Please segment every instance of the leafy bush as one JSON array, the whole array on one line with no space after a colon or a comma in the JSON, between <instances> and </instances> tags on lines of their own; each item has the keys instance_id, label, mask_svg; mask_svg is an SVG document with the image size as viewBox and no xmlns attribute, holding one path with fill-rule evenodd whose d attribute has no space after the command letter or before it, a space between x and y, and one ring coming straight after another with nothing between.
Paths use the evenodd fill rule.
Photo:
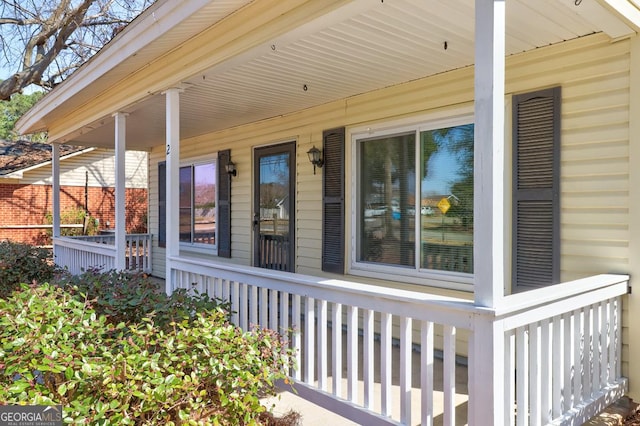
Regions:
<instances>
[{"instance_id":1,"label":"leafy bush","mask_svg":"<svg viewBox=\"0 0 640 426\"><path fill-rule=\"evenodd\" d=\"M140 322L144 318L152 318L157 325L163 326L171 322L192 318L196 312L212 311L220 307L228 311L229 306L221 301L212 299L206 294L199 294L194 290L189 295L185 289L176 290L169 298L146 274L139 273L135 274L114 271L102 272L95 270L90 270L80 275L61 277L55 282L67 291L87 298L91 307L99 315L105 315L109 323L117 324L121 322L134 323Z\"/></svg>"},{"instance_id":2,"label":"leafy bush","mask_svg":"<svg viewBox=\"0 0 640 426\"><path fill-rule=\"evenodd\" d=\"M60 218L61 225L68 224L74 224L78 225L82 223L83 227L69 228L61 227L60 232L62 236L98 235L99 225L98 219L90 216L85 210L78 208L72 210L68 210L61 213ZM45 220L47 224L53 224L53 216L51 212L47 212L45 215ZM48 230L47 233L50 237L53 230Z\"/></svg>"},{"instance_id":3,"label":"leafy bush","mask_svg":"<svg viewBox=\"0 0 640 426\"><path fill-rule=\"evenodd\" d=\"M8 403L41 404L59 404L63 406L64 422L73 424L126 425L218 424L225 425L256 424L267 409L260 405L258 396L271 391L274 380L285 377L281 372L289 366L290 354L278 336L267 331L243 332L227 322L227 314L219 307L210 312L193 314L191 318L160 327L151 319L144 319L138 323L114 323L97 314L88 298L82 300L59 287L46 284L41 286L25 286L6 300L0 300L0 401Z\"/></svg>"},{"instance_id":4,"label":"leafy bush","mask_svg":"<svg viewBox=\"0 0 640 426\"><path fill-rule=\"evenodd\" d=\"M20 283L30 283L34 281L42 282L47 281L52 279L57 270L51 259L51 254L49 250L22 243L3 241L0 244L0 298L6 297L13 291L18 288Z\"/></svg>"}]
</instances>

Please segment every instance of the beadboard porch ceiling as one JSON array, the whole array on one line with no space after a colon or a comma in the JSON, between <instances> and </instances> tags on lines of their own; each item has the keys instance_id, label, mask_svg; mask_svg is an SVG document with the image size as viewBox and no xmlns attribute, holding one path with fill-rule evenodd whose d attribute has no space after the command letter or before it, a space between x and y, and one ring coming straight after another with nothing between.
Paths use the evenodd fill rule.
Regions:
<instances>
[{"instance_id":1,"label":"beadboard porch ceiling","mask_svg":"<svg viewBox=\"0 0 640 426\"><path fill-rule=\"evenodd\" d=\"M329 8L327 12L267 41L260 42L214 66L199 69L188 77L174 81L185 89L181 96L181 138L188 138L297 111L351 96L472 65L474 56L474 0L354 0ZM634 33L634 29L595 0L576 1L572 0L508 0L506 4L507 13L506 52L510 55L604 31L614 39ZM127 109L127 149L142 149L163 144L165 136L165 97L158 91L139 99L132 99ZM115 81L125 78L175 48L177 43L203 29L203 21L197 11L192 18L182 21L181 39L151 42L153 49L142 50L147 56L134 55L126 58L103 77ZM58 142L88 146L113 146L114 136L113 111L104 111L103 118L56 136ZM76 99L71 98L61 105L57 113L78 108L81 99L90 99L99 88L88 85ZM234 3L240 14L247 1L225 1L225 13L229 13Z\"/></svg>"}]
</instances>

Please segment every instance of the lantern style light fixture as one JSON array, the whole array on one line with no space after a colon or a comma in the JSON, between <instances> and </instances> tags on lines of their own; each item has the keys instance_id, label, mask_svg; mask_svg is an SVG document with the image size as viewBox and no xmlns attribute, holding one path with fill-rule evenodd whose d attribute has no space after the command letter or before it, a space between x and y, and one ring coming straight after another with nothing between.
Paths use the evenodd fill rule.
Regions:
<instances>
[{"instance_id":1,"label":"lantern style light fixture","mask_svg":"<svg viewBox=\"0 0 640 426\"><path fill-rule=\"evenodd\" d=\"M322 151L315 147L315 145L307 152L309 159L309 160L314 167L314 176L316 173L316 167L322 168L322 167L324 163L322 156Z\"/></svg>"},{"instance_id":2,"label":"lantern style light fixture","mask_svg":"<svg viewBox=\"0 0 640 426\"><path fill-rule=\"evenodd\" d=\"M231 176L237 176L237 172L235 163L233 163L230 159L227 164L225 166L226 172Z\"/></svg>"}]
</instances>

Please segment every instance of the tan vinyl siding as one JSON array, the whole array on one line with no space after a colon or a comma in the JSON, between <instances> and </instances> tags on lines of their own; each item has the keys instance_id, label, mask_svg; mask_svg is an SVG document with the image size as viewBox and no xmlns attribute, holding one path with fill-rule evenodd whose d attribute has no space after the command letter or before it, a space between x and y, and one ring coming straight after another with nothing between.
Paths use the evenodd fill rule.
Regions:
<instances>
[{"instance_id":1,"label":"tan vinyl siding","mask_svg":"<svg viewBox=\"0 0 640 426\"><path fill-rule=\"evenodd\" d=\"M561 280L566 281L599 273L629 271L629 88L629 40L614 42L604 35L597 34L507 58L507 96L555 86L562 86L561 180ZM288 115L182 141L181 159L211 155L220 149L231 148L231 158L237 164L238 174L232 181L232 257L234 262L251 264L252 153L254 147L295 140L297 144L296 272L321 276L321 241L322 183L321 172L314 176L305 152L314 145L322 147L322 130L342 126L347 126L346 175L346 219L347 257L351 252L351 235L350 212L355 195L352 188L351 128L368 126L377 127L412 117L428 117L431 113L445 114L448 109L464 107L473 108L473 68L466 68L363 94ZM152 151L150 180L151 190L150 208L151 230L157 233L157 162L165 158L163 148ZM347 275L348 279L399 288L470 297L469 293L403 283L401 278L395 282ZM164 276L164 250L154 250L154 274ZM628 371L628 349L625 344L624 369ZM510 189L510 173L507 168L505 187ZM506 129L507 144L511 143L510 129ZM510 253L510 235L505 253ZM507 109L507 124L512 112ZM510 222L510 210L505 215Z\"/></svg>"},{"instance_id":2,"label":"tan vinyl siding","mask_svg":"<svg viewBox=\"0 0 640 426\"><path fill-rule=\"evenodd\" d=\"M60 180L62 186L83 186L87 184L91 187L115 187L115 158L113 150L101 149L94 149L77 155L72 155L61 159L61 169ZM138 151L127 151L125 161L126 188L147 188L147 174L148 161L146 152ZM20 181L21 184L50 185L52 180L51 163L25 172L23 177Z\"/></svg>"},{"instance_id":3,"label":"tan vinyl siding","mask_svg":"<svg viewBox=\"0 0 640 426\"><path fill-rule=\"evenodd\" d=\"M604 35L595 35L511 57L507 61L507 93L517 93L558 85L562 86L562 165L561 169L562 211L562 281L603 272L602 265L620 266L626 262L625 242L628 238L628 166L629 41L612 42ZM217 150L232 147L231 157L238 167L238 175L232 182L233 259L247 264L251 262L252 149L257 146L293 140L297 140L297 272L320 274L321 212L321 175L313 176L313 167L308 163L306 152L312 145L321 146L323 129L344 125L350 127L367 125L378 126L406 117L427 116L432 111L472 104L473 96L473 69L467 68L349 98L293 114L182 141L181 158L185 159L214 154ZM347 148L347 200L353 198L350 182L350 152ZM157 173L157 161L164 157L162 149L157 149L158 157L152 157L152 177ZM152 219L157 216L157 200L151 199Z\"/></svg>"}]
</instances>

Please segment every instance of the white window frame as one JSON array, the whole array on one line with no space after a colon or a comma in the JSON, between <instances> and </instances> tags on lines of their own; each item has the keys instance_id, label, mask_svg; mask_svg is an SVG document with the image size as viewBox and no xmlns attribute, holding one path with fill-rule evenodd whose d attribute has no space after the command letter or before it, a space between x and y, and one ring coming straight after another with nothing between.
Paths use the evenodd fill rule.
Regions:
<instances>
[{"instance_id":1,"label":"white window frame","mask_svg":"<svg viewBox=\"0 0 640 426\"><path fill-rule=\"evenodd\" d=\"M219 204L218 195L218 166L217 153L212 153L214 154L197 157L181 161L179 169L186 167L191 167L192 175L192 195L191 206L192 211L191 226L193 227L193 219L194 210L193 203L194 189L193 185L195 184L193 173L195 166L214 163L216 170L215 178L216 188L215 206L216 214L216 221L218 216L218 208ZM218 250L217 248L218 234L217 236L218 229L216 223L216 243L212 245L210 244L199 243L180 241L180 249L190 252L211 255L217 255ZM178 222L177 227L181 226Z\"/></svg>"},{"instance_id":2,"label":"white window frame","mask_svg":"<svg viewBox=\"0 0 640 426\"><path fill-rule=\"evenodd\" d=\"M420 228L415 225L416 257L414 267L388 265L358 261L358 247L361 230L361 225L357 215L361 209L360 192L360 175L359 142L368 139L373 139L406 133L415 132L416 170L420 170L421 153L420 140L420 132L474 123L473 106L464 107L439 111L428 115L356 127L350 130L351 150L351 183L350 212L351 245L349 254L348 273L357 276L403 282L466 291L473 291L474 273L464 273L420 268L420 261L421 251L418 243L421 239ZM420 173L416 173L415 179L416 191L420 190ZM420 208L419 203L420 197L416 197L416 217L419 217Z\"/></svg>"}]
</instances>

